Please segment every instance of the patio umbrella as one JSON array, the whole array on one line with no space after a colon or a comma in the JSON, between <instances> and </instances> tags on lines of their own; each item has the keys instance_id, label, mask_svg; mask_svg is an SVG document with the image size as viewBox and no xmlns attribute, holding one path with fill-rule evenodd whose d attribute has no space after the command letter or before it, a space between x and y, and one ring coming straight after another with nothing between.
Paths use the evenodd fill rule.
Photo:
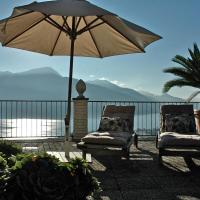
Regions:
<instances>
[{"instance_id":1,"label":"patio umbrella","mask_svg":"<svg viewBox=\"0 0 200 200\"><path fill-rule=\"evenodd\" d=\"M70 55L69 81L68 88L68 103L67 112L65 120L66 130L66 134L69 134L69 129L71 109L72 73L73 75L73 60L74 56L80 56L97 57L101 58L109 56L124 54L145 52L144 49L147 45L161 38L161 37L139 26L119 17L115 14L94 5L85 0L58 0L56 1L36 2L26 5L14 8L12 15L8 18L4 19L0 21L0 41L3 46L27 50L29 51L42 53L50 56L63 55Z\"/></svg>"}]
</instances>

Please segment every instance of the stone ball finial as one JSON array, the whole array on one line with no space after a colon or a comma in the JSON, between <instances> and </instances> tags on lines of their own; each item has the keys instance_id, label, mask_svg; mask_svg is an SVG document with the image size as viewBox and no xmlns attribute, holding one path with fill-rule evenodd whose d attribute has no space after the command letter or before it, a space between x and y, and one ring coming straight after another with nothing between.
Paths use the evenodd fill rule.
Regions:
<instances>
[{"instance_id":1,"label":"stone ball finial","mask_svg":"<svg viewBox=\"0 0 200 200\"><path fill-rule=\"evenodd\" d=\"M77 98L85 98L83 94L86 90L86 86L85 82L81 79L77 82L76 87L76 89L79 95Z\"/></svg>"}]
</instances>

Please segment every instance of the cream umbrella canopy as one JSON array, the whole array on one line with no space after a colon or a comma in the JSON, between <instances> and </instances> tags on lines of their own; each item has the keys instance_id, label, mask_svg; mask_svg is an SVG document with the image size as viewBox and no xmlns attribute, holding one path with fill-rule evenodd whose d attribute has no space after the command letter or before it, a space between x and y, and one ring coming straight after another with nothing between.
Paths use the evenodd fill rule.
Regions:
<instances>
[{"instance_id":1,"label":"cream umbrella canopy","mask_svg":"<svg viewBox=\"0 0 200 200\"><path fill-rule=\"evenodd\" d=\"M69 135L69 129L71 110L72 75L73 73L73 60L74 56L80 56L97 57L101 58L109 56L124 54L145 52L144 48L151 43L161 38L160 36L149 31L139 26L121 18L115 14L96 6L85 0L59 0L55 1L37 2L15 8L11 16L0 21L0 41L3 46L15 48L46 54L50 56L69 55L70 57L69 79L68 90L68 103L67 112L65 120L66 130L66 135Z\"/></svg>"}]
</instances>

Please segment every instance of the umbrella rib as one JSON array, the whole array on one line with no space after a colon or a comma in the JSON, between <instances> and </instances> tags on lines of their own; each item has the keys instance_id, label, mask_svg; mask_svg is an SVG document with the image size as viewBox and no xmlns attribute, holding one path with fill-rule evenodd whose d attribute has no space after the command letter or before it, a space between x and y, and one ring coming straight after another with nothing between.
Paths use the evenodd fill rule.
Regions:
<instances>
[{"instance_id":1,"label":"umbrella rib","mask_svg":"<svg viewBox=\"0 0 200 200\"><path fill-rule=\"evenodd\" d=\"M77 35L81 34L89 30L91 25L95 23L97 20L101 19L101 16L97 16L97 18L93 20L88 24L86 24L86 26L77 32ZM96 26L95 24L94 26ZM99 24L98 23L98 25L99 25Z\"/></svg>"},{"instance_id":2,"label":"umbrella rib","mask_svg":"<svg viewBox=\"0 0 200 200\"><path fill-rule=\"evenodd\" d=\"M57 44L59 39L62 32L61 28L59 31L59 33L56 40L52 50L50 54L50 56L52 56ZM64 26L65 22L64 20L62 28Z\"/></svg>"},{"instance_id":3,"label":"umbrella rib","mask_svg":"<svg viewBox=\"0 0 200 200\"><path fill-rule=\"evenodd\" d=\"M63 27L60 27L51 21L48 20L50 19L45 19L46 22L55 27L55 28L60 30L61 29L62 29L64 33L65 32L67 31L61 28Z\"/></svg>"},{"instance_id":4,"label":"umbrella rib","mask_svg":"<svg viewBox=\"0 0 200 200\"><path fill-rule=\"evenodd\" d=\"M127 36L117 29L112 25L104 19L101 17L100 17L102 20L103 21L116 31L130 42L133 44L144 53L145 53L145 50L136 44L127 37Z\"/></svg>"},{"instance_id":5,"label":"umbrella rib","mask_svg":"<svg viewBox=\"0 0 200 200\"><path fill-rule=\"evenodd\" d=\"M69 17L64 18L64 16L62 16L62 17L65 22L65 24L64 24L66 29L68 30L68 35L71 31L71 28L69 26L67 22L67 18Z\"/></svg>"},{"instance_id":6,"label":"umbrella rib","mask_svg":"<svg viewBox=\"0 0 200 200\"><path fill-rule=\"evenodd\" d=\"M32 28L39 24L40 23L44 20L45 20L46 16L45 18L43 18L29 27L17 35L15 36L5 43L3 43L3 46L6 46L7 45L14 40L19 37L23 34L28 31Z\"/></svg>"},{"instance_id":7,"label":"umbrella rib","mask_svg":"<svg viewBox=\"0 0 200 200\"><path fill-rule=\"evenodd\" d=\"M79 17L78 21L75 28L76 32L78 29L78 27L81 21L82 17Z\"/></svg>"},{"instance_id":8,"label":"umbrella rib","mask_svg":"<svg viewBox=\"0 0 200 200\"><path fill-rule=\"evenodd\" d=\"M54 20L48 16L44 14L44 15L48 17L44 20L47 22L58 29L59 29L68 34L69 36L70 34L70 32L69 31L65 29Z\"/></svg>"},{"instance_id":9,"label":"umbrella rib","mask_svg":"<svg viewBox=\"0 0 200 200\"><path fill-rule=\"evenodd\" d=\"M97 24L92 26L88 26L87 28L84 28L85 30L78 31L80 32L78 33L79 35L85 32L95 28L96 27L97 27L105 23L106 22L101 22Z\"/></svg>"},{"instance_id":10,"label":"umbrella rib","mask_svg":"<svg viewBox=\"0 0 200 200\"><path fill-rule=\"evenodd\" d=\"M99 54L100 58L104 58L103 57L99 49L95 39L92 33L91 32L90 28L88 31L92 39ZM86 25L87 25L87 23L84 17L83 18L83 19Z\"/></svg>"}]
</instances>

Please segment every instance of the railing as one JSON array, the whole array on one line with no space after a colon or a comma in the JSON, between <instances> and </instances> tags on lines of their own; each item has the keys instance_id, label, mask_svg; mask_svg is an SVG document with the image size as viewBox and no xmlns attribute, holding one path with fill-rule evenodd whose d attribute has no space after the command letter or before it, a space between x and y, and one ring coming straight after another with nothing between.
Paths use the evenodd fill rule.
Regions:
<instances>
[{"instance_id":1,"label":"railing","mask_svg":"<svg viewBox=\"0 0 200 200\"><path fill-rule=\"evenodd\" d=\"M66 111L66 101L36 101L22 100L24 101L18 100L0 100L0 137L4 138L21 137L59 137L64 135L64 119Z\"/></svg>"},{"instance_id":2,"label":"railing","mask_svg":"<svg viewBox=\"0 0 200 200\"><path fill-rule=\"evenodd\" d=\"M0 138L27 137L59 137L64 136L64 119L66 111L67 101L34 101L22 100L0 100ZM108 104L117 105L133 105L136 107L134 121L134 128L140 136L155 136L160 126L160 106L166 104L186 104L183 102L146 102L124 101L88 101L88 128L89 132L96 131L98 128L103 107ZM193 104L195 109L200 109L200 102L196 102L191 104ZM72 121L71 127L73 127L73 119ZM71 132L73 133L73 128L71 128ZM73 101L72 103L72 111L73 109ZM72 114L72 120L73 118L73 112Z\"/></svg>"}]
</instances>

